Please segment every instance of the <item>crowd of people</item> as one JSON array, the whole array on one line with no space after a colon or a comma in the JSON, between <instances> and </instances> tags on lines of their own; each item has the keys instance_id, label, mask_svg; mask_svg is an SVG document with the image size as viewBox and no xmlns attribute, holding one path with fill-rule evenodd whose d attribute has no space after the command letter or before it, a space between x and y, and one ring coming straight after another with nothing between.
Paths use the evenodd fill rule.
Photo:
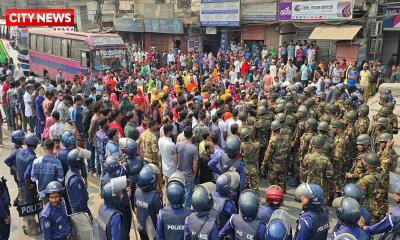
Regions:
<instances>
[{"instance_id":1,"label":"crowd of people","mask_svg":"<svg viewBox=\"0 0 400 240\"><path fill-rule=\"evenodd\" d=\"M331 239L340 239L344 235L351 239L368 239L375 234L395 235L400 221L400 208L389 213L389 186L392 185L395 202L400 203L400 182L389 182L389 172L396 172L397 154L393 148L393 135L398 133L397 115L393 113L396 102L389 89L381 89L380 100L381 109L373 118L369 117L368 97L375 94L384 77L379 62L369 61L347 65L345 61L318 62L318 45L305 42L283 44L276 54L263 47L234 45L227 52L209 53L185 53L179 50L161 54L154 47L145 52L139 48L131 51L131 67L121 69L112 69L98 73L79 73L72 79L64 79L62 68L55 79L22 76L11 59L1 68L1 101L5 114L1 116L7 124L14 147L5 161L19 189L18 198L13 202L0 194L3 199L0 205L0 239L9 239L11 218L8 205L21 206L41 200L44 206L39 216L40 228L34 215L23 216L25 234L31 236L43 233L43 239L70 239L73 232L66 216L72 213L85 213L93 221L92 214L88 205L87 178L89 173L100 178L100 186L103 202L98 211L99 239L129 239L131 226L143 239L327 239L330 228L326 206L337 207L337 222L333 229ZM301 202L303 211L293 236L287 211L280 209L288 186L296 187L296 199ZM266 206L260 205L259 180L261 176L267 179ZM43 157L37 157L35 152L40 145L44 151Z\"/></svg>"}]
</instances>

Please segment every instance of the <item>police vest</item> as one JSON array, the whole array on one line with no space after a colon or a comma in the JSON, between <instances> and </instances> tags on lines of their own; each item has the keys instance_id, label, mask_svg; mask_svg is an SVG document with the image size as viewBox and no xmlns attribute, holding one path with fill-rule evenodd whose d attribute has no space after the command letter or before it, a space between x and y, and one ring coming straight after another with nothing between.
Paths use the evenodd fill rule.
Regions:
<instances>
[{"instance_id":1,"label":"police vest","mask_svg":"<svg viewBox=\"0 0 400 240\"><path fill-rule=\"evenodd\" d=\"M132 181L132 182L136 182L137 181L137 177L139 174L143 166L143 161L141 158L134 156L135 157L130 157L128 156L126 163L127 168L128 172L127 174L128 176Z\"/></svg>"},{"instance_id":2,"label":"police vest","mask_svg":"<svg viewBox=\"0 0 400 240\"><path fill-rule=\"evenodd\" d=\"M307 211L302 214L300 218L307 216L311 217L314 221L314 225L309 237L309 240L315 240L326 239L328 234L329 226L329 222L328 215L326 211L327 210L320 210L318 213L313 211ZM297 227L295 236L297 236L298 232L298 227ZM299 225L299 220L298 223Z\"/></svg>"},{"instance_id":3,"label":"police vest","mask_svg":"<svg viewBox=\"0 0 400 240\"><path fill-rule=\"evenodd\" d=\"M272 207L262 206L260 206L257 215L257 219L261 221L262 223L267 224L268 224L271 217L273 213L276 209Z\"/></svg>"},{"instance_id":4,"label":"police vest","mask_svg":"<svg viewBox=\"0 0 400 240\"><path fill-rule=\"evenodd\" d=\"M369 238L368 234L364 231L358 227L352 228L350 228L346 226L341 226L337 231L333 232L333 236L336 237L341 234L344 233L345 233L349 234L353 236L358 240L368 240Z\"/></svg>"},{"instance_id":5,"label":"police vest","mask_svg":"<svg viewBox=\"0 0 400 240\"><path fill-rule=\"evenodd\" d=\"M77 173L70 170L69 170L66 175L65 178L65 185L66 191L69 201L69 203L72 209L79 207L77 201L76 203L74 198L73 200L71 197L71 192L75 190L73 189L71 189L70 182L71 179L76 176L78 179L79 177L83 185L83 181L81 177ZM87 194L85 194L85 199L88 199L87 192L88 191L82 191Z\"/></svg>"},{"instance_id":6,"label":"police vest","mask_svg":"<svg viewBox=\"0 0 400 240\"><path fill-rule=\"evenodd\" d=\"M24 185L25 181L25 179L24 174L28 166L30 158L32 157L28 150L29 149L24 149L20 148L22 149L18 149L16 153L16 161L17 175L19 180L18 183L19 187L21 187Z\"/></svg>"},{"instance_id":7,"label":"police vest","mask_svg":"<svg viewBox=\"0 0 400 240\"><path fill-rule=\"evenodd\" d=\"M183 213L178 213L180 214L175 213L173 209L169 206L162 210L162 218L163 222L164 238L166 240L174 240L183 239L184 237L184 229L185 221L186 217L190 215L192 213L191 212L190 208L183 208Z\"/></svg>"},{"instance_id":8,"label":"police vest","mask_svg":"<svg viewBox=\"0 0 400 240\"><path fill-rule=\"evenodd\" d=\"M238 240L257 240L258 238L257 234L259 225L261 221L256 219L248 222L243 219L243 217L238 214L234 214L232 218L232 222L235 233L235 239Z\"/></svg>"},{"instance_id":9,"label":"police vest","mask_svg":"<svg viewBox=\"0 0 400 240\"><path fill-rule=\"evenodd\" d=\"M99 236L99 240L111 240L112 238L111 233L111 229L109 224L113 215L116 214L122 215L121 216L123 220L123 214L120 212L114 209L107 207L102 203L99 208L98 217L97 221L98 221ZM121 236L124 231L124 225L125 224L121 223L121 229L120 227L121 234Z\"/></svg>"},{"instance_id":10,"label":"police vest","mask_svg":"<svg viewBox=\"0 0 400 240\"><path fill-rule=\"evenodd\" d=\"M213 231L216 219L212 216L208 216L208 217L204 219L200 219L200 218L196 216L196 213L191 213L187 218L188 227L191 235L191 240L209 240L211 236L211 232Z\"/></svg>"},{"instance_id":11,"label":"police vest","mask_svg":"<svg viewBox=\"0 0 400 240\"><path fill-rule=\"evenodd\" d=\"M235 171L239 173L239 169L241 161L241 159L230 159L225 153L222 158L222 173L224 173L230 171Z\"/></svg>"},{"instance_id":12,"label":"police vest","mask_svg":"<svg viewBox=\"0 0 400 240\"><path fill-rule=\"evenodd\" d=\"M62 165L63 169L64 175L67 173L68 169L68 153L71 151L67 149L65 149L57 153L56 157L59 159Z\"/></svg>"},{"instance_id":13,"label":"police vest","mask_svg":"<svg viewBox=\"0 0 400 240\"><path fill-rule=\"evenodd\" d=\"M395 240L400 239L400 207L396 207L391 213L392 214L393 227L391 231L387 232L382 236L381 240ZM393 219L394 216L395 219Z\"/></svg>"},{"instance_id":14,"label":"police vest","mask_svg":"<svg viewBox=\"0 0 400 240\"><path fill-rule=\"evenodd\" d=\"M213 208L217 213L217 220L216 218L217 227L220 231L221 230L229 219L230 216L226 216L226 215L223 210L224 210L225 203L229 200L229 198L221 196L219 193L218 196L215 194L213 194L214 204Z\"/></svg>"},{"instance_id":15,"label":"police vest","mask_svg":"<svg viewBox=\"0 0 400 240\"><path fill-rule=\"evenodd\" d=\"M147 217L151 217L154 226L154 219L156 219L156 215L155 213L151 213L150 210L152 207L154 196L155 198L156 191L144 192L139 188L137 188L135 194L135 205L137 208L137 213L138 223L138 227L140 231L146 229L146 223ZM154 228L156 228L155 225Z\"/></svg>"}]
</instances>

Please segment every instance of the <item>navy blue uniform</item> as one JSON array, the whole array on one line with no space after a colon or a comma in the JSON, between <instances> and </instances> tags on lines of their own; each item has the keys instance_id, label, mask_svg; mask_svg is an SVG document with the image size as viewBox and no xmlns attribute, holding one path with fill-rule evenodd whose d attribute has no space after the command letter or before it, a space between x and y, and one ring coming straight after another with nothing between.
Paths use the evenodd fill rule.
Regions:
<instances>
[{"instance_id":1,"label":"navy blue uniform","mask_svg":"<svg viewBox=\"0 0 400 240\"><path fill-rule=\"evenodd\" d=\"M17 173L13 170L11 169L12 167L16 167L16 154L18 150L18 149L22 148L17 145L14 144L14 146L9 155L4 161L4 162L10 169L10 173L12 174L16 183L18 184L18 182Z\"/></svg>"},{"instance_id":2,"label":"navy blue uniform","mask_svg":"<svg viewBox=\"0 0 400 240\"><path fill-rule=\"evenodd\" d=\"M332 237L331 238L332 240L337 236L343 233L348 233L354 236L358 240L367 240L369 239L369 235L363 230L357 226L358 227L350 227L343 225L338 228L337 230L332 233Z\"/></svg>"},{"instance_id":3,"label":"navy blue uniform","mask_svg":"<svg viewBox=\"0 0 400 240\"><path fill-rule=\"evenodd\" d=\"M184 229L185 221L186 217L192 214L190 208L183 208L185 207L177 208L173 208L168 206L160 210L157 222L157 240L176 240L184 238Z\"/></svg>"},{"instance_id":4,"label":"navy blue uniform","mask_svg":"<svg viewBox=\"0 0 400 240\"><path fill-rule=\"evenodd\" d=\"M232 216L219 233L219 238L222 239L226 236L231 233L234 233L235 237L236 240L243 240L247 239L260 240L264 240L265 236L265 224L258 220L246 221L243 218L240 214L236 214Z\"/></svg>"},{"instance_id":5,"label":"navy blue uniform","mask_svg":"<svg viewBox=\"0 0 400 240\"><path fill-rule=\"evenodd\" d=\"M91 214L89 209L87 203L89 199L88 193L85 187L84 181L77 171L70 169L67 173L65 177L65 182L66 192L68 196L70 205L71 207L71 211L72 213L83 212L87 212L85 213Z\"/></svg>"},{"instance_id":6,"label":"navy blue uniform","mask_svg":"<svg viewBox=\"0 0 400 240\"><path fill-rule=\"evenodd\" d=\"M233 201L227 197L223 196L218 192L217 192L212 193L212 194L214 201L214 209L219 213L217 219L217 226L220 231L225 225L232 215L237 213L237 210Z\"/></svg>"},{"instance_id":7,"label":"navy blue uniform","mask_svg":"<svg viewBox=\"0 0 400 240\"><path fill-rule=\"evenodd\" d=\"M184 240L200 239L205 240L218 240L218 230L216 225L215 222L216 219L212 218L209 218L209 214L199 215L196 213L192 213L187 217L185 221L184 232Z\"/></svg>"},{"instance_id":8,"label":"navy blue uniform","mask_svg":"<svg viewBox=\"0 0 400 240\"><path fill-rule=\"evenodd\" d=\"M261 221L262 222L267 225L268 224L273 213L277 208L275 208L271 206L260 206L258 210L257 219Z\"/></svg>"},{"instance_id":9,"label":"navy blue uniform","mask_svg":"<svg viewBox=\"0 0 400 240\"><path fill-rule=\"evenodd\" d=\"M10 234L10 228L11 224L7 224L4 219L11 217L9 208L10 202L9 195L4 182L4 185L4 186L1 186L0 191L0 240L6 240L9 238ZM3 183L0 182L0 184L2 184L3 185Z\"/></svg>"},{"instance_id":10,"label":"navy blue uniform","mask_svg":"<svg viewBox=\"0 0 400 240\"><path fill-rule=\"evenodd\" d=\"M46 204L41 212L39 217L40 221L41 228L43 232L43 240L66 240L71 232L71 228L68 223L67 214L65 205L63 201L57 206L54 206L49 203Z\"/></svg>"},{"instance_id":11,"label":"navy blue uniform","mask_svg":"<svg viewBox=\"0 0 400 240\"><path fill-rule=\"evenodd\" d=\"M117 210L114 209L107 206L103 203L102 203L99 208L98 216L99 230L99 236L100 240L125 240L123 237L126 231L125 229L125 225L123 222L124 218L122 213Z\"/></svg>"},{"instance_id":12,"label":"navy blue uniform","mask_svg":"<svg viewBox=\"0 0 400 240\"><path fill-rule=\"evenodd\" d=\"M386 214L385 218L383 219L379 222L371 226L366 227L365 230L369 235L371 235L388 232L391 231L400 229L400 207L397 207L390 212Z\"/></svg>"},{"instance_id":13,"label":"navy blue uniform","mask_svg":"<svg viewBox=\"0 0 400 240\"><path fill-rule=\"evenodd\" d=\"M314 211L308 210L302 213L298 221L298 225L295 236L295 240L315 240L326 239L328 233L329 227L329 223L327 211L324 209L320 209Z\"/></svg>"}]
</instances>

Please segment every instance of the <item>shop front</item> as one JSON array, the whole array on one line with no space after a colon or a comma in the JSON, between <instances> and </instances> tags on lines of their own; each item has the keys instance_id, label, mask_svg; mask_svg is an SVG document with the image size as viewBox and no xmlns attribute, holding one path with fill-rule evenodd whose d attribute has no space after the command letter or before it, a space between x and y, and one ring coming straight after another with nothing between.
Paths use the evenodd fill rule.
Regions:
<instances>
[{"instance_id":1,"label":"shop front","mask_svg":"<svg viewBox=\"0 0 400 240\"><path fill-rule=\"evenodd\" d=\"M179 19L144 19L144 28L145 32L144 41L144 45L145 49L156 46L161 51L167 51L172 50L176 51L179 49L187 52L187 40L184 35L183 22Z\"/></svg>"},{"instance_id":2,"label":"shop front","mask_svg":"<svg viewBox=\"0 0 400 240\"><path fill-rule=\"evenodd\" d=\"M144 38L144 21L143 19L121 18L117 18L113 19L113 30L121 36L125 42L138 44L139 46L143 46Z\"/></svg>"}]
</instances>

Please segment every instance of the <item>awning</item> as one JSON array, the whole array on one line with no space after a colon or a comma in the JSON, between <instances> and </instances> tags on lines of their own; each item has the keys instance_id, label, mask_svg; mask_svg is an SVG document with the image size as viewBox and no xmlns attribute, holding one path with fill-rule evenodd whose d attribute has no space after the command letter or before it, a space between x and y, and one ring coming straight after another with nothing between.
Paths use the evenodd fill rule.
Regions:
<instances>
[{"instance_id":1,"label":"awning","mask_svg":"<svg viewBox=\"0 0 400 240\"><path fill-rule=\"evenodd\" d=\"M312 40L353 40L356 35L360 30L363 26L350 25L346 25L348 26L321 26L315 27L312 33L310 34L309 39Z\"/></svg>"}]
</instances>

